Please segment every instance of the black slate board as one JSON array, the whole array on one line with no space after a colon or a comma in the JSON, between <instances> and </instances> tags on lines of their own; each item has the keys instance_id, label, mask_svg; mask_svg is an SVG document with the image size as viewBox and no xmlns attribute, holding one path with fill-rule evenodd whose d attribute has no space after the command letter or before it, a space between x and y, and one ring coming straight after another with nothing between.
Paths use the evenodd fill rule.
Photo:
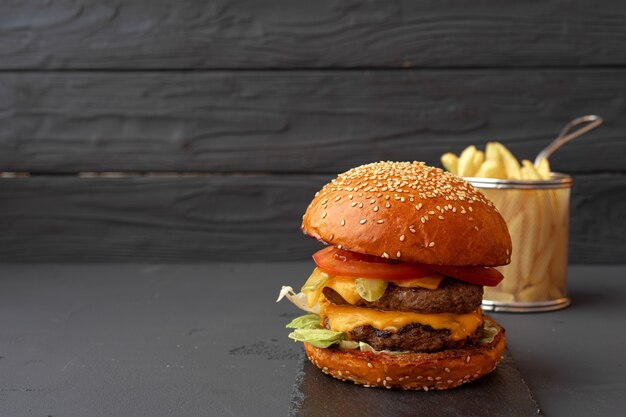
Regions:
<instances>
[{"instance_id":1,"label":"black slate board","mask_svg":"<svg viewBox=\"0 0 626 417\"><path fill-rule=\"evenodd\" d=\"M336 380L322 373L306 359L302 361L303 365L294 385L290 417L305 417L340 416L344 417L359 416L415 416L426 415L430 417L448 416L481 417L501 416L516 417L543 416L542 412L521 375L508 349L496 371L478 380L456 389L444 391L396 391L371 388L369 389Z\"/></svg>"}]
</instances>

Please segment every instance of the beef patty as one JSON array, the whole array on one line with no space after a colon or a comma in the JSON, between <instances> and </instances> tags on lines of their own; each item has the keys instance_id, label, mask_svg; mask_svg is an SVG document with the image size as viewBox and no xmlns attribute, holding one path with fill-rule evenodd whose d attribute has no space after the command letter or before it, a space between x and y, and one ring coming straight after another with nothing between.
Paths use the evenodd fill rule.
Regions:
<instances>
[{"instance_id":1,"label":"beef patty","mask_svg":"<svg viewBox=\"0 0 626 417\"><path fill-rule=\"evenodd\" d=\"M429 326L415 323L403 327L396 333L389 332L376 329L371 326L361 326L353 329L350 333L351 340L360 341L367 343L377 350L407 351L420 352L434 352L448 349L461 348L474 343L482 336L483 326L479 326L474 334L465 339L454 341L450 336L450 331L446 329L440 330L436 330Z\"/></svg>"},{"instance_id":2,"label":"beef patty","mask_svg":"<svg viewBox=\"0 0 626 417\"><path fill-rule=\"evenodd\" d=\"M479 307L482 301L484 287L459 281L452 278L446 277L441 283L438 288L434 290L418 287L401 287L389 283L384 295L376 301L371 302L361 299L353 306L389 311L400 311L426 313L442 313L447 312L460 314L469 313ZM323 288L323 294L331 303L339 305L351 305L331 288Z\"/></svg>"}]
</instances>

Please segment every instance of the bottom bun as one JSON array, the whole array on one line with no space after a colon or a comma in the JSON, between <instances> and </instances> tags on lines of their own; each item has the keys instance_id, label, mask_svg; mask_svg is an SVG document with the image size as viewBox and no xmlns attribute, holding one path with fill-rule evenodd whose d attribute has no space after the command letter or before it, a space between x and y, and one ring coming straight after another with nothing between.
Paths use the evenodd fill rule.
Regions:
<instances>
[{"instance_id":1,"label":"bottom bun","mask_svg":"<svg viewBox=\"0 0 626 417\"><path fill-rule=\"evenodd\" d=\"M362 386L394 389L415 390L448 389L467 383L493 371L501 360L506 345L504 329L495 323L499 331L491 342L461 349L452 349L434 353L411 353L392 355L382 353L366 352L355 349L342 350L337 347L327 348L319 348L305 343L305 350L310 361L325 373L343 381L351 381Z\"/></svg>"}]
</instances>

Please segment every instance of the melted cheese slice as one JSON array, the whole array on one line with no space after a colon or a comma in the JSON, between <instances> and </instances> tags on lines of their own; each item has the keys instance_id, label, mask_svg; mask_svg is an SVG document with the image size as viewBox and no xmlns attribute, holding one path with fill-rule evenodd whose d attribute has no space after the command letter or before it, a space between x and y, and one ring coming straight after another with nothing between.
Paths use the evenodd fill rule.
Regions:
<instances>
[{"instance_id":1,"label":"melted cheese slice","mask_svg":"<svg viewBox=\"0 0 626 417\"><path fill-rule=\"evenodd\" d=\"M325 284L318 290L307 294L309 306L313 306L319 301L323 288L327 287L336 291L344 300L350 304L356 304L361 298L356 289L355 278L349 277L331 276ZM403 287L420 287L432 290L437 289L444 277L442 274L433 274L433 275L415 279L405 280L390 281L392 284Z\"/></svg>"},{"instance_id":2,"label":"melted cheese slice","mask_svg":"<svg viewBox=\"0 0 626 417\"><path fill-rule=\"evenodd\" d=\"M453 340L460 340L472 335L483 322L482 310L478 308L473 312L465 314L444 313L434 314L426 314L410 312L384 311L348 306L342 306L331 304L323 298L320 313L323 322L327 318L330 330L348 333L352 329L361 326L369 325L379 330L394 332L411 323L417 323L429 326L436 330L449 329Z\"/></svg>"},{"instance_id":3,"label":"melted cheese slice","mask_svg":"<svg viewBox=\"0 0 626 417\"><path fill-rule=\"evenodd\" d=\"M428 289L433 290L437 289L445 276L441 274L436 273L432 275L414 279L403 280L389 281L397 286L404 287L420 287Z\"/></svg>"}]
</instances>

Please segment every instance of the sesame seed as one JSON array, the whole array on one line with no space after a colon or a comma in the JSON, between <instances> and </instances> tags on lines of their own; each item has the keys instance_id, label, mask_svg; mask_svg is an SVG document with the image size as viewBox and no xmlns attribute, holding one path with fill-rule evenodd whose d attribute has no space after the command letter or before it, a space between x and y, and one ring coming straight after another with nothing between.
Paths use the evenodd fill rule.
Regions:
<instances>
[{"instance_id":1,"label":"sesame seed","mask_svg":"<svg viewBox=\"0 0 626 417\"><path fill-rule=\"evenodd\" d=\"M445 372L450 373L451 372L449 368L447 367L444 368Z\"/></svg>"},{"instance_id":2,"label":"sesame seed","mask_svg":"<svg viewBox=\"0 0 626 417\"><path fill-rule=\"evenodd\" d=\"M416 231L413 227L412 225L409 229L409 231L413 234L417 233L416 232Z\"/></svg>"},{"instance_id":3,"label":"sesame seed","mask_svg":"<svg viewBox=\"0 0 626 417\"><path fill-rule=\"evenodd\" d=\"M365 219L363 219L358 222L362 225L366 223L368 221Z\"/></svg>"},{"instance_id":4,"label":"sesame seed","mask_svg":"<svg viewBox=\"0 0 626 417\"><path fill-rule=\"evenodd\" d=\"M425 223L426 221L424 217L421 217L420 219L421 223Z\"/></svg>"},{"instance_id":5,"label":"sesame seed","mask_svg":"<svg viewBox=\"0 0 626 417\"><path fill-rule=\"evenodd\" d=\"M487 200L481 193L470 184L440 169L429 167L421 162L380 162L360 166L341 174L330 182L316 195L321 196L320 200L337 191L347 191L351 192L349 199L366 196L368 202L374 196L388 200L392 197L401 201L423 199L439 198L445 200L447 205L441 206L437 209L442 213L447 210L455 211L461 207L454 207L451 203L455 201L465 202L472 205L476 202L482 202L486 207L494 208L493 204ZM332 199L336 199L338 195L332 195ZM388 191L392 195L384 195ZM405 197L401 195L407 193Z\"/></svg>"},{"instance_id":6,"label":"sesame seed","mask_svg":"<svg viewBox=\"0 0 626 417\"><path fill-rule=\"evenodd\" d=\"M375 199L371 199L370 202L370 204L374 204L376 200Z\"/></svg>"},{"instance_id":7,"label":"sesame seed","mask_svg":"<svg viewBox=\"0 0 626 417\"><path fill-rule=\"evenodd\" d=\"M358 206L360 208L364 207L363 206L363 203L359 203Z\"/></svg>"},{"instance_id":8,"label":"sesame seed","mask_svg":"<svg viewBox=\"0 0 626 417\"><path fill-rule=\"evenodd\" d=\"M342 245L340 244L338 244L337 247L338 249L342 249Z\"/></svg>"},{"instance_id":9,"label":"sesame seed","mask_svg":"<svg viewBox=\"0 0 626 417\"><path fill-rule=\"evenodd\" d=\"M429 376L426 378L430 381L434 380L433 379L433 377Z\"/></svg>"},{"instance_id":10,"label":"sesame seed","mask_svg":"<svg viewBox=\"0 0 626 417\"><path fill-rule=\"evenodd\" d=\"M347 197L351 200L353 199L353 195L351 194Z\"/></svg>"},{"instance_id":11,"label":"sesame seed","mask_svg":"<svg viewBox=\"0 0 626 417\"><path fill-rule=\"evenodd\" d=\"M401 256L401 252L399 251L397 251L396 256L398 258L402 257Z\"/></svg>"},{"instance_id":12,"label":"sesame seed","mask_svg":"<svg viewBox=\"0 0 626 417\"><path fill-rule=\"evenodd\" d=\"M373 365L372 364L368 362L367 365L369 368L373 368ZM378 380L377 382L379 382Z\"/></svg>"},{"instance_id":13,"label":"sesame seed","mask_svg":"<svg viewBox=\"0 0 626 417\"><path fill-rule=\"evenodd\" d=\"M392 205L388 202L386 202L385 206L386 208L390 208L391 206Z\"/></svg>"},{"instance_id":14,"label":"sesame seed","mask_svg":"<svg viewBox=\"0 0 626 417\"><path fill-rule=\"evenodd\" d=\"M358 204L356 202L352 202L351 205L353 207L354 207Z\"/></svg>"},{"instance_id":15,"label":"sesame seed","mask_svg":"<svg viewBox=\"0 0 626 417\"><path fill-rule=\"evenodd\" d=\"M470 212L473 212L473 209L470 205L468 208Z\"/></svg>"},{"instance_id":16,"label":"sesame seed","mask_svg":"<svg viewBox=\"0 0 626 417\"><path fill-rule=\"evenodd\" d=\"M446 381L448 384L452 384L453 382L453 380L448 380Z\"/></svg>"},{"instance_id":17,"label":"sesame seed","mask_svg":"<svg viewBox=\"0 0 626 417\"><path fill-rule=\"evenodd\" d=\"M345 224L345 219L342 219L340 223L341 226L344 226Z\"/></svg>"},{"instance_id":18,"label":"sesame seed","mask_svg":"<svg viewBox=\"0 0 626 417\"><path fill-rule=\"evenodd\" d=\"M382 255L383 258L389 258L389 255L385 252L383 252Z\"/></svg>"},{"instance_id":19,"label":"sesame seed","mask_svg":"<svg viewBox=\"0 0 626 417\"><path fill-rule=\"evenodd\" d=\"M478 226L474 226L474 229L477 231L479 231L479 227Z\"/></svg>"},{"instance_id":20,"label":"sesame seed","mask_svg":"<svg viewBox=\"0 0 626 417\"><path fill-rule=\"evenodd\" d=\"M470 358L472 358L468 355L466 359L466 363L469 363L470 362Z\"/></svg>"},{"instance_id":21,"label":"sesame seed","mask_svg":"<svg viewBox=\"0 0 626 417\"><path fill-rule=\"evenodd\" d=\"M444 220L444 217L440 215L438 217L439 220Z\"/></svg>"},{"instance_id":22,"label":"sesame seed","mask_svg":"<svg viewBox=\"0 0 626 417\"><path fill-rule=\"evenodd\" d=\"M332 241L334 237L334 234L331 234L329 237L329 241Z\"/></svg>"},{"instance_id":23,"label":"sesame seed","mask_svg":"<svg viewBox=\"0 0 626 417\"><path fill-rule=\"evenodd\" d=\"M385 380L390 381L394 380L390 377L388 375L385 379Z\"/></svg>"},{"instance_id":24,"label":"sesame seed","mask_svg":"<svg viewBox=\"0 0 626 417\"><path fill-rule=\"evenodd\" d=\"M419 203L416 207L417 210L420 210L422 208L423 204L421 203Z\"/></svg>"},{"instance_id":25,"label":"sesame seed","mask_svg":"<svg viewBox=\"0 0 626 417\"><path fill-rule=\"evenodd\" d=\"M405 241L405 235L404 234L400 236L399 240L401 241Z\"/></svg>"},{"instance_id":26,"label":"sesame seed","mask_svg":"<svg viewBox=\"0 0 626 417\"><path fill-rule=\"evenodd\" d=\"M429 216L430 215L434 215L436 213L433 211L428 211Z\"/></svg>"},{"instance_id":27,"label":"sesame seed","mask_svg":"<svg viewBox=\"0 0 626 417\"><path fill-rule=\"evenodd\" d=\"M431 241L428 245L429 247L433 247L435 246L435 242L433 241Z\"/></svg>"},{"instance_id":28,"label":"sesame seed","mask_svg":"<svg viewBox=\"0 0 626 417\"><path fill-rule=\"evenodd\" d=\"M325 218L327 215L327 213L325 212L322 213L322 218Z\"/></svg>"},{"instance_id":29,"label":"sesame seed","mask_svg":"<svg viewBox=\"0 0 626 417\"><path fill-rule=\"evenodd\" d=\"M428 391L429 390L428 386L423 386L424 391Z\"/></svg>"},{"instance_id":30,"label":"sesame seed","mask_svg":"<svg viewBox=\"0 0 626 417\"><path fill-rule=\"evenodd\" d=\"M373 209L374 212L377 212L379 209L378 205L377 207L376 205Z\"/></svg>"},{"instance_id":31,"label":"sesame seed","mask_svg":"<svg viewBox=\"0 0 626 417\"><path fill-rule=\"evenodd\" d=\"M384 222L384 220L381 219L376 222L379 224L385 223Z\"/></svg>"}]
</instances>

